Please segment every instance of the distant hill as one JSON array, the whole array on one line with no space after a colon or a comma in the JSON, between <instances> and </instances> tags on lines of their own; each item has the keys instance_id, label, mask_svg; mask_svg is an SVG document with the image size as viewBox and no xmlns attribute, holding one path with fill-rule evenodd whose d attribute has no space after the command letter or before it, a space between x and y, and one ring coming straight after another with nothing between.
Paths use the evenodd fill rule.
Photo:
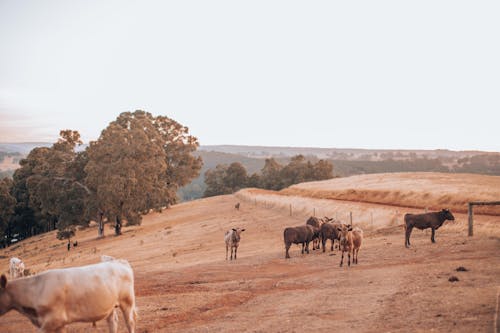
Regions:
<instances>
[{"instance_id":1,"label":"distant hill","mask_svg":"<svg viewBox=\"0 0 500 333\"><path fill-rule=\"evenodd\" d=\"M488 175L500 175L500 152L436 150L404 150L366 149L287 147L249 146L229 145L201 145L195 155L202 157L204 164L199 176L186 186L180 189L178 193L182 201L200 198L205 190L204 174L207 170L215 168L219 163L228 165L234 162L240 162L247 170L248 174L259 172L264 165L266 158L274 157L282 165L286 165L291 157L300 154L304 155L308 160L326 159L332 162L334 166L334 175L340 177L363 174L399 172L431 172L472 173ZM11 176L16 166L12 161L17 162L28 154L33 148L42 146L47 147L53 143L39 142L41 143L0 143L0 177ZM82 145L78 149L85 149L86 145Z\"/></svg>"},{"instance_id":2,"label":"distant hill","mask_svg":"<svg viewBox=\"0 0 500 333\"><path fill-rule=\"evenodd\" d=\"M313 155L321 159L354 160L367 160L374 161L392 158L398 160L403 160L418 157L437 158L458 159L488 153L499 154L494 152L472 151L455 151L443 149L429 150L401 150L379 149L332 148L296 147L249 146L235 145L208 145L206 146L200 146L199 150L206 151L214 151L240 155L257 158L280 157L289 157L301 154L305 156Z\"/></svg>"}]
</instances>

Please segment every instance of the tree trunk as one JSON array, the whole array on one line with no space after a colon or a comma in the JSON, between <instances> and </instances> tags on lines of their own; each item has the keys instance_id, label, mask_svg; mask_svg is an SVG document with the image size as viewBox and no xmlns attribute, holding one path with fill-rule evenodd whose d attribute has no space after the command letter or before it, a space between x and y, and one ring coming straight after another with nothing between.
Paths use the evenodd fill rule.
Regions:
<instances>
[{"instance_id":1,"label":"tree trunk","mask_svg":"<svg viewBox=\"0 0 500 333\"><path fill-rule=\"evenodd\" d=\"M98 238L100 238L104 237L104 224L103 219L104 213L100 210L99 209L98 216Z\"/></svg>"},{"instance_id":2,"label":"tree trunk","mask_svg":"<svg viewBox=\"0 0 500 333\"><path fill-rule=\"evenodd\" d=\"M118 216L116 216L115 233L116 236L121 235L121 229L122 225L121 218Z\"/></svg>"}]
</instances>

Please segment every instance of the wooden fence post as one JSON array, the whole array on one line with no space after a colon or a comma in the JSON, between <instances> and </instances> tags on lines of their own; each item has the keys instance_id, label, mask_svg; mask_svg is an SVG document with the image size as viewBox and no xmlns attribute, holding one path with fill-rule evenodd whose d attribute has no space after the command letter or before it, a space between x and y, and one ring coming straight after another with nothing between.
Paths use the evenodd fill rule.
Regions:
<instances>
[{"instance_id":1,"label":"wooden fence post","mask_svg":"<svg viewBox=\"0 0 500 333\"><path fill-rule=\"evenodd\" d=\"M350 223L351 227L353 227L352 212L350 212Z\"/></svg>"},{"instance_id":2,"label":"wooden fence post","mask_svg":"<svg viewBox=\"0 0 500 333\"><path fill-rule=\"evenodd\" d=\"M472 203L468 203L468 236L473 236L473 205Z\"/></svg>"},{"instance_id":3,"label":"wooden fence post","mask_svg":"<svg viewBox=\"0 0 500 333\"><path fill-rule=\"evenodd\" d=\"M290 216L292 216L292 206L290 203Z\"/></svg>"}]
</instances>

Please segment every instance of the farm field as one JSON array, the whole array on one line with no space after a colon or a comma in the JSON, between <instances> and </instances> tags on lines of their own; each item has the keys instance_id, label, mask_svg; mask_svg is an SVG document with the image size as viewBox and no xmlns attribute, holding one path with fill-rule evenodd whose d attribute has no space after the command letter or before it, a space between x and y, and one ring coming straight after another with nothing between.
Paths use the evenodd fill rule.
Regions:
<instances>
[{"instance_id":1,"label":"farm field","mask_svg":"<svg viewBox=\"0 0 500 333\"><path fill-rule=\"evenodd\" d=\"M153 213L144 217L142 225L124 228L121 237L112 236L112 229L106 229L107 237L96 240L97 230L93 227L77 232L78 246L67 251L65 242L58 241L53 233L32 238L0 251L0 265L2 272L7 273L9 257L21 257L31 271L38 272L53 268L77 266L98 262L103 254L128 259L134 269L138 314L137 332L288 332L344 330L354 332L494 332L500 287L500 216L476 214L474 237L467 237L467 214L454 212L456 222L447 221L436 233L436 244L430 243L430 232L413 230L411 249L404 248L402 217L405 212L422 212L425 203L408 207L368 202L324 199L312 197L288 195L251 189L229 195L203 199L176 205L161 213ZM364 228L365 238L359 256L359 265L339 267L340 255L339 250L315 251L301 256L299 246L291 246L291 259L284 260L283 227L301 225L314 212L318 216L330 215L347 222L348 212L352 212L354 224ZM37 332L29 320L12 311L0 318L0 332ZM225 261L224 231L233 227L245 228L236 261ZM100 321L94 329L90 323L69 324L67 332L107 332L106 321ZM478 193L499 190L495 182L479 186ZM439 186L430 179L419 191L425 192ZM299 185L324 190L321 183ZM120 314L119 332L126 331ZM392 182L388 174L379 181ZM455 271L459 266L465 267L468 271ZM238 211L233 206L238 202L242 204ZM457 277L459 281L449 282L451 276ZM396 180L390 186L397 189Z\"/></svg>"}]
</instances>

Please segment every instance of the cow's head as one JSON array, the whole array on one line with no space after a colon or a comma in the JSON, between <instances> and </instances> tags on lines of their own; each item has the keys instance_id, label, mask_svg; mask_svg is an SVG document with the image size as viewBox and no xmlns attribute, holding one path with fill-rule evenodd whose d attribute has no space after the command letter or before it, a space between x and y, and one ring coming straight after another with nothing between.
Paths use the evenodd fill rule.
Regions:
<instances>
[{"instance_id":1,"label":"cow's head","mask_svg":"<svg viewBox=\"0 0 500 333\"><path fill-rule=\"evenodd\" d=\"M443 215L446 220L452 220L454 221L455 219L453 215L449 209L443 209L442 212Z\"/></svg>"},{"instance_id":2,"label":"cow's head","mask_svg":"<svg viewBox=\"0 0 500 333\"><path fill-rule=\"evenodd\" d=\"M0 280L0 315L2 315L9 311L12 308L11 303L11 298L9 294L7 293L6 288L7 284L7 280L6 276L2 274Z\"/></svg>"},{"instance_id":3,"label":"cow's head","mask_svg":"<svg viewBox=\"0 0 500 333\"><path fill-rule=\"evenodd\" d=\"M233 234L235 236L232 236L238 240L239 242L240 238L241 232L245 231L244 227L243 229L239 228L232 228Z\"/></svg>"},{"instance_id":4,"label":"cow's head","mask_svg":"<svg viewBox=\"0 0 500 333\"><path fill-rule=\"evenodd\" d=\"M353 230L351 225L347 225L343 224L339 226L337 226L338 237L340 241L340 244L342 244L346 243L347 239L348 232Z\"/></svg>"}]
</instances>

